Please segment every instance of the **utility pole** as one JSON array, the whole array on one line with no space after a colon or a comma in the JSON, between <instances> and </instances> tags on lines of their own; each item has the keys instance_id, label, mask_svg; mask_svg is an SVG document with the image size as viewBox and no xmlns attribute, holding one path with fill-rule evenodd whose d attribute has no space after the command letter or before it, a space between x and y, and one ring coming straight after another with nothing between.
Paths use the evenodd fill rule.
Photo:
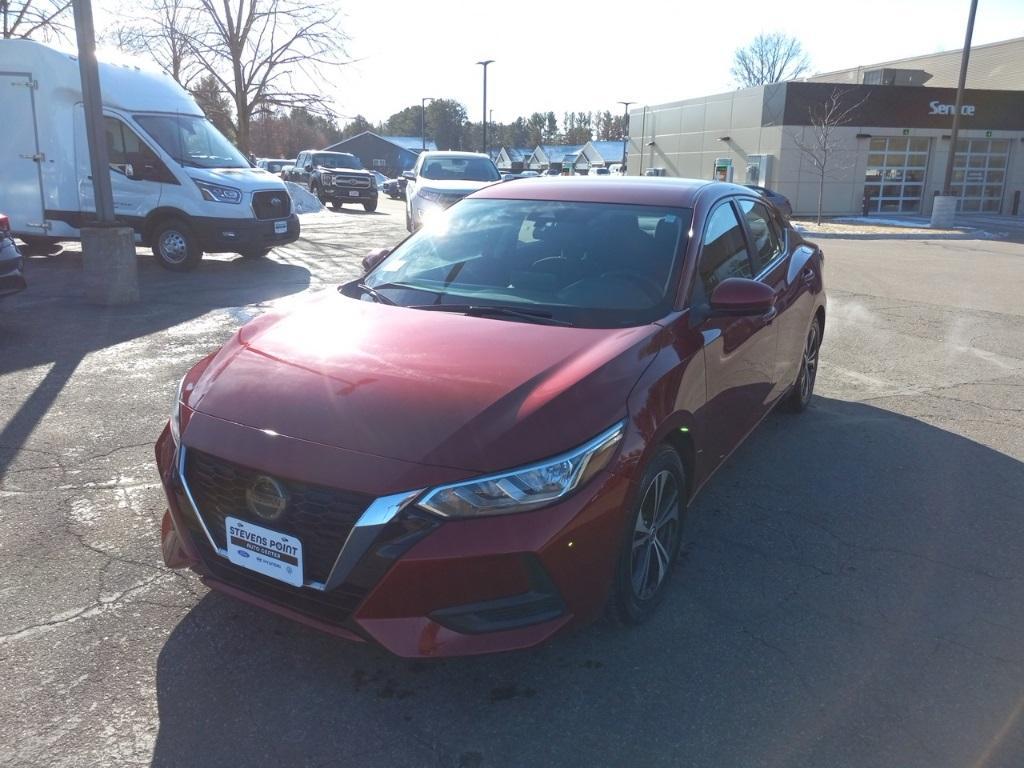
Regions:
<instances>
[{"instance_id":1,"label":"utility pole","mask_svg":"<svg viewBox=\"0 0 1024 768\"><path fill-rule=\"evenodd\" d=\"M635 102L625 101L619 101L618 103L624 105L624 114L622 126L623 136L622 172L624 176L625 174L627 163L628 122L629 120L628 107Z\"/></svg>"},{"instance_id":2,"label":"utility pole","mask_svg":"<svg viewBox=\"0 0 1024 768\"><path fill-rule=\"evenodd\" d=\"M483 153L487 155L487 119L488 115L487 108L487 68L490 63L494 63L494 60L477 61L477 64L483 66L483 118L482 135Z\"/></svg>"},{"instance_id":3,"label":"utility pole","mask_svg":"<svg viewBox=\"0 0 1024 768\"><path fill-rule=\"evenodd\" d=\"M957 198L952 195L952 180L958 137L973 31L977 8L978 0L971 0L959 75L950 140L949 150L942 188L939 196L934 199L930 226L948 227L954 224Z\"/></svg>"},{"instance_id":4,"label":"utility pole","mask_svg":"<svg viewBox=\"0 0 1024 768\"><path fill-rule=\"evenodd\" d=\"M425 105L426 101L434 101L433 97L425 97L421 99L421 127L422 149L424 152L426 148L425 131Z\"/></svg>"},{"instance_id":5,"label":"utility pole","mask_svg":"<svg viewBox=\"0 0 1024 768\"><path fill-rule=\"evenodd\" d=\"M137 269L133 229L116 224L104 123L91 0L73 0L73 6L86 132L96 213L94 224L81 228L84 282L87 300L101 304L124 304L139 301Z\"/></svg>"}]
</instances>

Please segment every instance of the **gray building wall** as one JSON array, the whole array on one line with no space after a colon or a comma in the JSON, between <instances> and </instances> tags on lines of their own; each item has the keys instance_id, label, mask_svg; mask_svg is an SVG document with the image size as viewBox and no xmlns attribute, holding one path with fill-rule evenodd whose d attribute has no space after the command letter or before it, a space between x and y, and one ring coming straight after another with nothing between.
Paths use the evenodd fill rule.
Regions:
<instances>
[{"instance_id":1,"label":"gray building wall","mask_svg":"<svg viewBox=\"0 0 1024 768\"><path fill-rule=\"evenodd\" d=\"M969 61L967 83L967 88L1001 90L1024 90L1024 37L972 47ZM962 50L957 50L917 56L815 75L804 79L810 82L829 82L855 84L863 82L864 71L884 68L907 69L922 69L932 76L922 84L931 87L957 87Z\"/></svg>"}]
</instances>

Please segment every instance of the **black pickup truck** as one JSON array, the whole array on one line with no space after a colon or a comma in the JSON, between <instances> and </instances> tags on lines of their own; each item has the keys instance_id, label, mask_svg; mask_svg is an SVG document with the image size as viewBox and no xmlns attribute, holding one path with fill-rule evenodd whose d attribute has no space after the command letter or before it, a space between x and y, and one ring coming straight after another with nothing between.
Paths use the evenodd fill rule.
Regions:
<instances>
[{"instance_id":1,"label":"black pickup truck","mask_svg":"<svg viewBox=\"0 0 1024 768\"><path fill-rule=\"evenodd\" d=\"M361 204L368 213L377 209L378 193L376 180L372 173L364 169L356 156L347 153L313 150L300 151L294 166L282 172L282 179L305 186L325 204L329 204L336 209L347 203Z\"/></svg>"}]
</instances>

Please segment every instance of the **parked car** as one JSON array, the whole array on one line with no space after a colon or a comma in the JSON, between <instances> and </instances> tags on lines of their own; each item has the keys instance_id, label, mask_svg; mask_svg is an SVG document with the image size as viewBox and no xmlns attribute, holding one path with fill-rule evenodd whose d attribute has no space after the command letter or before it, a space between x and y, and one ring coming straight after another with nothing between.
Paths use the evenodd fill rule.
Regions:
<instances>
[{"instance_id":1,"label":"parked car","mask_svg":"<svg viewBox=\"0 0 1024 768\"><path fill-rule=\"evenodd\" d=\"M24 261L10 230L9 217L0 213L0 297L10 295L25 289L27 285L24 275Z\"/></svg>"},{"instance_id":2,"label":"parked car","mask_svg":"<svg viewBox=\"0 0 1024 768\"><path fill-rule=\"evenodd\" d=\"M523 649L611 610L628 624L648 619L666 594L688 504L749 433L777 406L800 413L811 401L826 310L821 251L788 226L756 193L736 185L677 179L640 179L626 187L580 178L524 180L480 189L393 249L368 253L364 276L287 311L262 314L185 374L155 451L169 506L161 527L163 561L170 567L192 567L212 588L345 638L372 641L401 656L434 657ZM794 483L806 468L790 467Z\"/></svg>"},{"instance_id":3,"label":"parked car","mask_svg":"<svg viewBox=\"0 0 1024 768\"><path fill-rule=\"evenodd\" d=\"M777 192L766 187L754 185L745 185L747 188L755 191L774 205L788 222L792 215L792 207L788 198Z\"/></svg>"},{"instance_id":4,"label":"parked car","mask_svg":"<svg viewBox=\"0 0 1024 768\"><path fill-rule=\"evenodd\" d=\"M205 252L230 252L257 257L299 237L300 225L282 181L250 166L248 160L208 121L193 96L167 75L142 60L129 66L100 61L99 76L104 99L101 140L108 147L114 208L119 220L134 229L137 243L151 247L161 266L182 272L196 266ZM0 207L10 218L11 232L39 251L55 241L79 239L79 224L95 211L92 172L81 105L81 79L76 58L32 40L0 39L0 82L5 108L5 141L0 142Z\"/></svg>"},{"instance_id":5,"label":"parked car","mask_svg":"<svg viewBox=\"0 0 1024 768\"><path fill-rule=\"evenodd\" d=\"M405 193L408 180L402 177L394 179L390 179L383 185L382 190L392 199L405 199Z\"/></svg>"},{"instance_id":6,"label":"parked car","mask_svg":"<svg viewBox=\"0 0 1024 768\"><path fill-rule=\"evenodd\" d=\"M286 180L306 186L324 204L329 204L336 209L342 208L345 203L360 203L366 212L373 212L377 209L378 195L377 182L372 172L365 170L357 156L347 153L313 150L307 150L300 153L293 168L289 172Z\"/></svg>"},{"instance_id":7,"label":"parked car","mask_svg":"<svg viewBox=\"0 0 1024 768\"><path fill-rule=\"evenodd\" d=\"M380 190L383 186L389 179L386 175L378 171L370 171L375 178L378 190Z\"/></svg>"},{"instance_id":8,"label":"parked car","mask_svg":"<svg viewBox=\"0 0 1024 768\"><path fill-rule=\"evenodd\" d=\"M257 167L279 176L284 168L294 164L294 160L282 159L270 159L265 158L257 160Z\"/></svg>"},{"instance_id":9,"label":"parked car","mask_svg":"<svg viewBox=\"0 0 1024 768\"><path fill-rule=\"evenodd\" d=\"M413 169L402 174L407 179L406 196L406 224L408 231L412 232L421 227L426 218L446 209L467 195L488 185L500 181L501 177L494 162L486 154L444 151L421 152Z\"/></svg>"},{"instance_id":10,"label":"parked car","mask_svg":"<svg viewBox=\"0 0 1024 768\"><path fill-rule=\"evenodd\" d=\"M592 167L589 170L588 175L595 176L607 176L611 175L610 169L606 167L602 166Z\"/></svg>"}]
</instances>

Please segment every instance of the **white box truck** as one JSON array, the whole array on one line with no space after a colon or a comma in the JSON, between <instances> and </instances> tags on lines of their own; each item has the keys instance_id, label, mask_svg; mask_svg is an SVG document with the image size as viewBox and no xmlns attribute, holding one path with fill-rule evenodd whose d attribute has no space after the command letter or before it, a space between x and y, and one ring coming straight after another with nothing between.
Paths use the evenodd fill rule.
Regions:
<instances>
[{"instance_id":1,"label":"white box truck","mask_svg":"<svg viewBox=\"0 0 1024 768\"><path fill-rule=\"evenodd\" d=\"M115 214L119 221L135 229L137 243L149 246L165 268L182 271L195 267L205 252L229 252L261 257L274 247L299 238L299 223L282 180L262 169L252 168L239 151L208 121L192 96L164 73L139 62L102 61L99 66L105 127L101 138L108 146ZM95 208L77 57L30 40L0 40L0 88L6 113L0 146L0 212L10 217L11 231L31 246L76 238Z\"/></svg>"}]
</instances>

